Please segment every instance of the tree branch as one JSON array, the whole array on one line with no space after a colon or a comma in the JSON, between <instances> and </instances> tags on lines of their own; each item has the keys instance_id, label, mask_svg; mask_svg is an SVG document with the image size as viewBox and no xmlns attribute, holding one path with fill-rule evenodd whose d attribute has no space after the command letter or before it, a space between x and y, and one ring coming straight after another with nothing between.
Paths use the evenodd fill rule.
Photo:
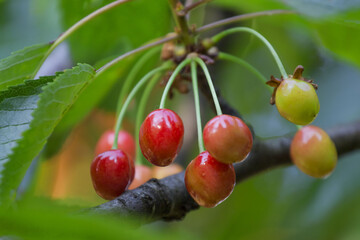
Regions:
<instances>
[{"instance_id":1,"label":"tree branch","mask_svg":"<svg viewBox=\"0 0 360 240\"><path fill-rule=\"evenodd\" d=\"M159 180L153 179L136 189L127 191L116 199L87 210L86 212L92 212L104 214L113 214L123 216L139 216L147 222L159 220L181 220L189 211L197 209L199 207L190 196L185 188L184 179L184 172ZM291 164L291 160L289 154L289 149L292 137L281 137L276 139L264 140L255 140L253 149L248 158L244 161L235 165L235 169L238 183L245 180L250 177L260 173L277 167ZM340 126L326 130L335 143L339 156L340 157L347 153L360 149L360 122Z\"/></svg>"}]
</instances>

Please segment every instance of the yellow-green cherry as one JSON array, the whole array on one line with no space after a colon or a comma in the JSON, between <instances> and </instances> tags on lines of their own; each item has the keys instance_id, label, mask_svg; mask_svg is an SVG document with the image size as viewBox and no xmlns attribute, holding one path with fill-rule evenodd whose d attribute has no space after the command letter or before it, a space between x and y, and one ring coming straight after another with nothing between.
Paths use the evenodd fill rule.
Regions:
<instances>
[{"instance_id":1,"label":"yellow-green cherry","mask_svg":"<svg viewBox=\"0 0 360 240\"><path fill-rule=\"evenodd\" d=\"M305 79L302 77L303 67L299 65L295 70L293 75L290 75L289 78L284 79L280 80L275 78L271 75L271 80L266 83L275 88L270 103L275 104L281 116L293 123L299 125L306 125L311 123L316 117L320 109L320 106L317 94L316 93L317 85L312 82L314 81Z\"/></svg>"},{"instance_id":2,"label":"yellow-green cherry","mask_svg":"<svg viewBox=\"0 0 360 240\"><path fill-rule=\"evenodd\" d=\"M325 131L320 128L315 126L310 125L302 128L296 133L293 139L291 144L290 151L291 158L293 162L300 170L306 174L316 178L324 178L330 175L333 171L336 165L337 161L337 151L335 145L331 139Z\"/></svg>"}]
</instances>

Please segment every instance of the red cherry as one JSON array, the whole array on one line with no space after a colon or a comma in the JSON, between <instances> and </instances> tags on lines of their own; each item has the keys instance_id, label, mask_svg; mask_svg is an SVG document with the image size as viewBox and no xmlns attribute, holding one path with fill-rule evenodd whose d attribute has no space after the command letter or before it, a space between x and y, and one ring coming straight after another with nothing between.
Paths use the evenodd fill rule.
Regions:
<instances>
[{"instance_id":1,"label":"red cherry","mask_svg":"<svg viewBox=\"0 0 360 240\"><path fill-rule=\"evenodd\" d=\"M174 160L178 153L182 145L184 132L184 127L181 119L176 113L171 110L167 109L157 109L150 113L146 118L142 124L140 129L139 136L139 141L141 150L146 159L153 164L159 166L166 166L170 164Z\"/></svg>"},{"instance_id":2,"label":"red cherry","mask_svg":"<svg viewBox=\"0 0 360 240\"><path fill-rule=\"evenodd\" d=\"M115 198L123 193L127 189L131 182L134 176L134 166L133 161L129 159L127 155L121 150L110 150L100 154L93 161L91 165L91 174L93 185L98 195L105 199L110 200Z\"/></svg>"},{"instance_id":3,"label":"red cherry","mask_svg":"<svg viewBox=\"0 0 360 240\"><path fill-rule=\"evenodd\" d=\"M331 139L325 131L318 127L309 125L302 128L296 133L292 141L290 149L291 158L295 165L303 172L313 177L320 178L324 178L330 175L333 171L336 165L337 161L337 151L335 145Z\"/></svg>"},{"instance_id":4,"label":"red cherry","mask_svg":"<svg viewBox=\"0 0 360 240\"><path fill-rule=\"evenodd\" d=\"M204 145L206 150L217 160L223 163L231 164L232 163L239 162L245 159L250 152L252 147L253 141L252 135L250 130L246 124L240 119L234 116L227 115L223 114L215 117L208 122L205 127L203 133Z\"/></svg>"},{"instance_id":5,"label":"red cherry","mask_svg":"<svg viewBox=\"0 0 360 240\"><path fill-rule=\"evenodd\" d=\"M152 169L144 165L135 165L135 175L133 180L130 186L129 187L130 190L138 187L146 182L152 178Z\"/></svg>"},{"instance_id":6,"label":"red cherry","mask_svg":"<svg viewBox=\"0 0 360 240\"><path fill-rule=\"evenodd\" d=\"M219 162L209 154L210 153L206 151L201 153L193 160L190 163L187 167L185 174L185 184L187 189L189 193L196 202L201 206L210 208L216 206L226 199L232 192L234 188L236 179L234 168L232 164L226 164Z\"/></svg>"},{"instance_id":7,"label":"red cherry","mask_svg":"<svg viewBox=\"0 0 360 240\"><path fill-rule=\"evenodd\" d=\"M118 149L124 150L123 151L133 160L135 159L135 143L134 139L131 134L125 131L120 131L118 135ZM97 143L95 152L96 156L104 152L112 149L113 141L114 143L115 134L113 130L109 130L102 134L102 135Z\"/></svg>"}]
</instances>

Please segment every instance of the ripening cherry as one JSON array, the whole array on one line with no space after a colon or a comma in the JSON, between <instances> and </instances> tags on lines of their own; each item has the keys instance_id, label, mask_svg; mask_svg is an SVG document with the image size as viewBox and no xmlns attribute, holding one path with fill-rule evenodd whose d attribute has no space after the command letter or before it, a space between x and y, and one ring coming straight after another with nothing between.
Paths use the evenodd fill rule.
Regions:
<instances>
[{"instance_id":1,"label":"ripening cherry","mask_svg":"<svg viewBox=\"0 0 360 240\"><path fill-rule=\"evenodd\" d=\"M173 162L179 151L182 145L184 132L184 127L181 119L176 113L171 110L167 109L157 109L150 113L146 118L142 124L139 133L139 140L140 146L142 153L147 160L153 164L159 166L166 166Z\"/></svg>"},{"instance_id":2,"label":"ripening cherry","mask_svg":"<svg viewBox=\"0 0 360 240\"><path fill-rule=\"evenodd\" d=\"M234 116L222 114L211 119L206 125L203 132L204 145L206 150L217 160L223 163L231 164L232 163L239 162L245 159L250 152L252 147L253 141L252 135L250 130L246 124L240 119Z\"/></svg>"},{"instance_id":3,"label":"ripening cherry","mask_svg":"<svg viewBox=\"0 0 360 240\"><path fill-rule=\"evenodd\" d=\"M335 146L333 142L325 131L318 127L314 126L305 126L298 131L295 135L292 141L290 150L291 158L295 165L303 172L313 177L318 178L323 178L329 176L335 168L337 161L337 151Z\"/></svg>"},{"instance_id":4,"label":"ripening cherry","mask_svg":"<svg viewBox=\"0 0 360 240\"><path fill-rule=\"evenodd\" d=\"M187 190L194 200L201 206L210 208L216 206L226 199L232 192L234 188L236 179L234 168L232 164L225 164L218 161L213 157L209 154L210 153L206 151L201 153L193 160L189 164L186 169L185 176L185 183Z\"/></svg>"},{"instance_id":5,"label":"ripening cherry","mask_svg":"<svg viewBox=\"0 0 360 240\"><path fill-rule=\"evenodd\" d=\"M140 165L135 165L135 175L133 180L129 187L129 190L134 189L145 183L152 178L152 170L150 167L143 165L138 164Z\"/></svg>"},{"instance_id":6,"label":"ripening cherry","mask_svg":"<svg viewBox=\"0 0 360 240\"><path fill-rule=\"evenodd\" d=\"M110 150L100 154L93 160L90 171L93 185L98 195L107 200L111 200L122 194L126 190L130 184L134 176L134 164L132 160L121 150L117 149L118 150Z\"/></svg>"},{"instance_id":7,"label":"ripening cherry","mask_svg":"<svg viewBox=\"0 0 360 240\"><path fill-rule=\"evenodd\" d=\"M123 130L119 131L118 138L118 144L117 148L122 150L127 154L130 159L134 160L135 158L135 142L133 136L127 132ZM109 130L105 132L104 132L100 138L96 146L95 152L96 156L104 152L112 149L113 141L114 143L115 134L113 130Z\"/></svg>"}]
</instances>

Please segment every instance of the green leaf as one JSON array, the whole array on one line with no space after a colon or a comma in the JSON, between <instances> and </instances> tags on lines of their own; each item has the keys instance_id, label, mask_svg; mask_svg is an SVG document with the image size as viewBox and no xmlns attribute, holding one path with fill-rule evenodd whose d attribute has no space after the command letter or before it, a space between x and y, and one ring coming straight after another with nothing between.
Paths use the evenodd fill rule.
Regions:
<instances>
[{"instance_id":1,"label":"green leaf","mask_svg":"<svg viewBox=\"0 0 360 240\"><path fill-rule=\"evenodd\" d=\"M135 219L123 219L119 217L116 218L102 215L78 213L78 209L59 205L44 199L32 199L31 201L21 202L19 207L15 210L0 211L0 236L15 236L24 239L87 239L100 239L98 240L108 239L112 240L117 239L154 239L158 240L179 239L193 239L184 230L180 231L171 231L168 229L156 230L153 228L139 228Z\"/></svg>"},{"instance_id":2,"label":"green leaf","mask_svg":"<svg viewBox=\"0 0 360 240\"><path fill-rule=\"evenodd\" d=\"M97 63L99 59L103 59L110 56L118 55L145 43L152 39L164 36L170 30L171 22L170 8L167 0L147 1L149 0L138 0L125 3L97 17L89 22L75 33L69 39L72 54L75 62ZM69 27L82 18L99 8L113 1L109 0L98 1L90 0L75 1L71 0L61 0L60 4L62 12L62 18L64 29Z\"/></svg>"},{"instance_id":3,"label":"green leaf","mask_svg":"<svg viewBox=\"0 0 360 240\"><path fill-rule=\"evenodd\" d=\"M79 97L79 98L66 115L59 125L57 129L62 131L71 128L85 117L104 97L114 85L118 81L122 81L123 76L127 71L134 58L130 58L119 62L112 67L96 77L96 79L89 84L89 85ZM117 96L113 96L113 101L117 103Z\"/></svg>"},{"instance_id":4,"label":"green leaf","mask_svg":"<svg viewBox=\"0 0 360 240\"><path fill-rule=\"evenodd\" d=\"M83 90L93 78L95 73L94 69L90 66L85 64L80 64L70 70L66 70L55 78L53 82L44 87L38 97L31 97L23 98L21 94L23 91L21 87L15 91L7 92L0 96L5 96L0 103L0 118L3 122L2 131L2 142L1 146L6 150L0 158L0 205L6 206L14 195L15 191L34 157L40 152L55 127ZM14 114L18 114L15 121L12 119ZM3 145L13 140L12 145ZM7 138L7 136L15 136L11 138ZM21 86L26 88L26 84ZM18 134L13 134L16 130ZM37 101L37 107L34 106ZM11 146L11 151L8 150Z\"/></svg>"},{"instance_id":5,"label":"green leaf","mask_svg":"<svg viewBox=\"0 0 360 240\"><path fill-rule=\"evenodd\" d=\"M16 85L21 83L25 80L34 78L37 69L40 62L43 58L48 50L52 44L40 44L38 45L34 45L15 52L8 57L0 61L0 91L5 89L10 86Z\"/></svg>"}]
</instances>

